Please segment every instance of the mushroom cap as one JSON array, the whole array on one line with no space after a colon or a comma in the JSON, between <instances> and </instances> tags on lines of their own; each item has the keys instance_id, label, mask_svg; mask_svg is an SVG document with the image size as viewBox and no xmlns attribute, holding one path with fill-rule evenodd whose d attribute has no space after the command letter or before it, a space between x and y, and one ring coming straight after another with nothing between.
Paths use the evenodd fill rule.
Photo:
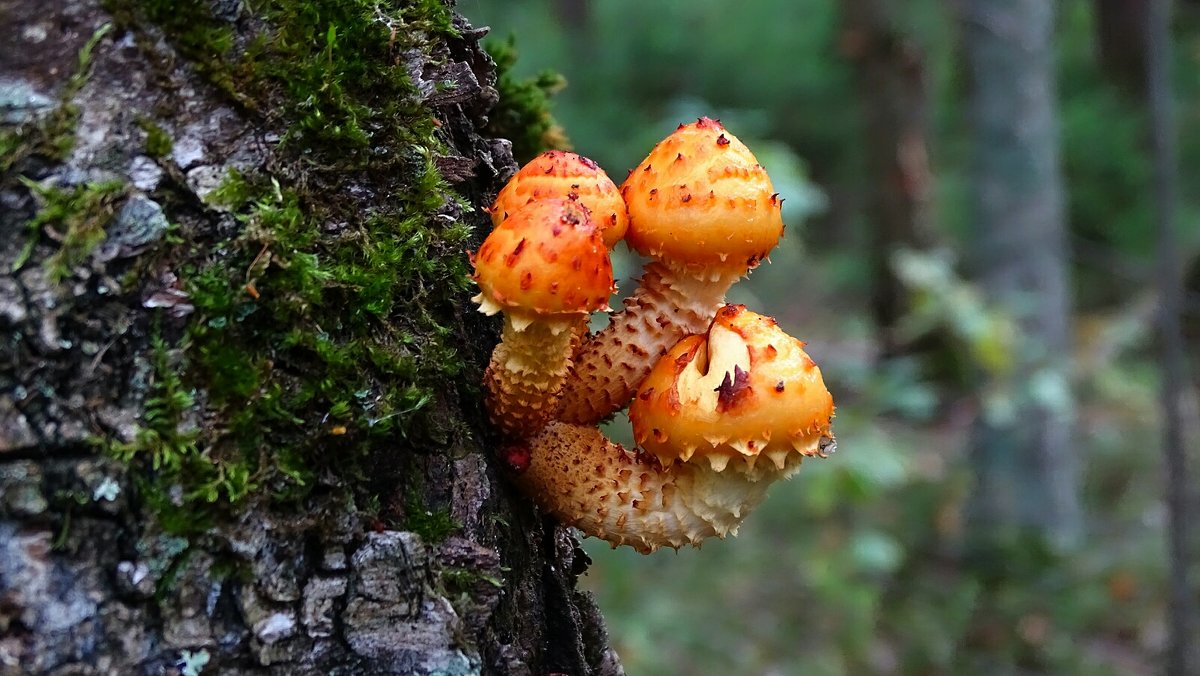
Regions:
<instances>
[{"instance_id":1,"label":"mushroom cap","mask_svg":"<svg viewBox=\"0 0 1200 676\"><path fill-rule=\"evenodd\" d=\"M638 444L665 464L692 460L694 455L708 459L716 471L723 471L732 459L745 460L730 465L740 470L752 469L758 457L764 455L780 470L797 457L823 455L823 437L831 437L830 425L834 410L832 397L825 386L819 369L803 349L803 343L782 331L774 319L751 312L741 305L727 305L719 311L707 334L686 337L660 359L640 385L628 412Z\"/></svg>"},{"instance_id":2,"label":"mushroom cap","mask_svg":"<svg viewBox=\"0 0 1200 676\"><path fill-rule=\"evenodd\" d=\"M641 254L692 269L719 267L749 269L755 267L779 241L784 229L781 214L782 203L767 174L750 150L716 120L701 118L694 123L684 124L658 144L620 187L631 217L626 242Z\"/></svg>"},{"instance_id":3,"label":"mushroom cap","mask_svg":"<svg viewBox=\"0 0 1200 676\"><path fill-rule=\"evenodd\" d=\"M559 198L535 201L519 209L492 231L472 258L475 268L474 279L482 291L475 298L484 313L491 314L503 310L542 316L580 315L608 308L608 298L614 290L613 274L608 252L598 231L585 208L571 200Z\"/></svg>"},{"instance_id":4,"label":"mushroom cap","mask_svg":"<svg viewBox=\"0 0 1200 676\"><path fill-rule=\"evenodd\" d=\"M520 169L501 190L489 211L495 227L520 208L533 201L554 197L565 198L573 195L591 212L593 221L600 230L606 246L610 249L625 236L629 222L625 203L616 185L603 170L592 160L572 152L553 150L540 154Z\"/></svg>"}]
</instances>

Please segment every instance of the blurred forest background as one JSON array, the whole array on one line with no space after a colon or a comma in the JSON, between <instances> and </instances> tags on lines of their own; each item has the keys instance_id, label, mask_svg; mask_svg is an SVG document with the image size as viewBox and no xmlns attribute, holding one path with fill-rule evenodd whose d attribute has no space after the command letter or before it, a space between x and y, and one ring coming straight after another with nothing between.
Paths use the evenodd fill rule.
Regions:
<instances>
[{"instance_id":1,"label":"blurred forest background","mask_svg":"<svg viewBox=\"0 0 1200 676\"><path fill-rule=\"evenodd\" d=\"M459 9L478 25L489 25L508 94L553 95L555 119L514 142L522 162L544 147L568 145L599 162L617 181L682 120L717 116L758 154L785 199L786 238L767 264L736 286L731 299L777 317L789 332L807 341L836 398L839 452L776 488L735 539L647 557L585 541L595 562L586 579L607 615L614 642L631 674L1047 673L1102 674L1181 673L1197 641L1195 578L1184 574L1198 552L1185 513L1196 514L1195 481L1186 481L1184 454L1196 459L1200 284L1200 3L1176 2L1169 32L1146 0L767 0L733 3L717 0L460 0ZM1164 307L1184 324L1185 345L1175 323L1159 341L1155 322ZM628 291L640 264L627 258L618 269ZM610 433L628 440L625 421L617 420Z\"/></svg>"}]
</instances>

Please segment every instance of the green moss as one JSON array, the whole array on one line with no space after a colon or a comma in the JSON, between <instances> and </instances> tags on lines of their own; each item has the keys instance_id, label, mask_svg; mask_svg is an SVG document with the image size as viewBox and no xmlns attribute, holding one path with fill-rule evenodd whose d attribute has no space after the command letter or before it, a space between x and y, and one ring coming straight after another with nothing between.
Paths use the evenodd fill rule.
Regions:
<instances>
[{"instance_id":1,"label":"green moss","mask_svg":"<svg viewBox=\"0 0 1200 676\"><path fill-rule=\"evenodd\" d=\"M456 37L448 7L438 0L411 1L404 10L388 10L382 3L371 0L328 0L320 3L266 2L261 6L266 17L280 27L272 37L256 41L247 54L250 75L284 91L287 97L299 103L287 140L310 148L316 145L335 145L340 155L366 159L372 147L398 148L397 142L410 141L412 127L394 125L395 120L431 124L431 117L421 107L406 70L395 61L414 38ZM319 49L314 49L314 36L320 36Z\"/></svg>"},{"instance_id":2,"label":"green moss","mask_svg":"<svg viewBox=\"0 0 1200 676\"><path fill-rule=\"evenodd\" d=\"M27 224L28 239L12 266L14 272L25 265L44 231L53 230L58 241L58 249L45 259L43 264L51 281L56 283L68 276L75 267L83 262L106 236L105 227L112 217L116 204L124 193L125 185L118 181L85 184L66 188L42 185L21 176L20 181L27 186L40 203L38 212Z\"/></svg>"},{"instance_id":3,"label":"green moss","mask_svg":"<svg viewBox=\"0 0 1200 676\"><path fill-rule=\"evenodd\" d=\"M447 190L427 155L407 196L330 234L321 208L304 203L297 191L231 174L213 196L235 208L244 226L229 258L191 270L184 278L198 317L188 330L192 376L228 422L226 438L250 456L273 448L279 489L309 486L317 469L331 466L328 451L336 448L339 473L355 472L355 465L379 439L418 437L428 430L422 414L461 367L448 333L430 310L454 311L443 299L467 294L466 260L456 252L464 245L469 230L458 223L435 229L427 218L434 203L441 205Z\"/></svg>"},{"instance_id":4,"label":"green moss","mask_svg":"<svg viewBox=\"0 0 1200 676\"><path fill-rule=\"evenodd\" d=\"M79 110L71 101L86 82L90 74L93 51L100 40L112 30L113 25L107 23L98 28L79 51L76 69L60 96L60 103L50 114L34 123L28 124L16 130L9 130L0 135L0 173L6 173L22 159L31 155L40 155L59 162L66 157L74 146Z\"/></svg>"},{"instance_id":5,"label":"green moss","mask_svg":"<svg viewBox=\"0 0 1200 676\"><path fill-rule=\"evenodd\" d=\"M181 230L176 270L195 310L182 336L169 346L180 380L157 379L156 414L133 445L113 449L125 461L145 463L149 480L143 492L172 532L193 533L252 494L279 501L300 499L331 477L352 488L360 505L402 486L411 455L447 442L442 416L462 368L450 326L468 294L467 225L434 217L458 200L435 167L434 155L448 152L399 59L437 39L454 37L450 10L439 0L419 0L398 8L372 0L248 3L258 34L238 37L238 50L226 25L209 14L209 2L111 1L110 7L127 27L155 25L210 83L244 106L251 115L260 110L283 111L286 133L278 154L287 177L232 172L207 199L242 221L237 237L213 243L207 233ZM422 507L415 488L406 491L405 519L397 511L380 517L438 540L457 527L443 509ZM388 197L363 201L343 190L351 172L361 172ZM191 429L183 422L202 415L206 423L182 439L171 430ZM203 393L189 403L173 398L191 392ZM147 152L156 145L148 128Z\"/></svg>"},{"instance_id":6,"label":"green moss","mask_svg":"<svg viewBox=\"0 0 1200 676\"><path fill-rule=\"evenodd\" d=\"M492 135L510 139L513 144L513 153L519 163L525 163L546 149L570 149L570 142L551 114L551 97L565 86L566 82L562 75L551 71L544 71L531 78L520 79L511 74L517 58L515 38L511 37L505 42L489 42L486 47L497 65L499 102L491 114L488 130Z\"/></svg>"},{"instance_id":7,"label":"green moss","mask_svg":"<svg viewBox=\"0 0 1200 676\"><path fill-rule=\"evenodd\" d=\"M443 590L452 597L464 594L470 595L477 583L484 582L497 588L503 588L504 581L494 576L477 571L463 568L452 567L441 570L439 575Z\"/></svg>"},{"instance_id":8,"label":"green moss","mask_svg":"<svg viewBox=\"0 0 1200 676\"><path fill-rule=\"evenodd\" d=\"M377 0L324 0L320 2L285 0L248 1L247 10L269 26L235 53L233 28L210 13L211 3L203 0L108 0L107 7L123 25L153 24L163 31L176 49L213 85L248 110L289 110L287 145L304 151L327 150L339 166L387 163L379 150L396 150L413 141L428 144L435 126L412 85L406 69L397 63L401 54L432 39L457 36L450 9L440 0L414 0L397 9ZM282 109L269 104L287 101Z\"/></svg>"},{"instance_id":9,"label":"green moss","mask_svg":"<svg viewBox=\"0 0 1200 676\"><path fill-rule=\"evenodd\" d=\"M0 175L7 174L17 163L31 152L32 147L30 127L0 130Z\"/></svg>"},{"instance_id":10,"label":"green moss","mask_svg":"<svg viewBox=\"0 0 1200 676\"><path fill-rule=\"evenodd\" d=\"M467 225L437 216L461 201L437 171L433 157L449 153L403 62L417 52L436 65L435 41L456 38L450 9L441 0L383 3L377 0L253 1L244 5L256 34L235 36L203 0L109 0L117 20L137 33L152 25L213 85L254 116L286 130L276 166L289 168L277 175L231 173L207 199L242 221L237 237L214 243L209 233L181 230L175 268L194 308L184 333L167 349L180 376L156 378L155 415L134 445L114 449L125 461L146 463L150 479L143 492L172 532L197 532L221 512L256 494L277 501L303 499L319 481L350 487L356 504L379 505L379 495L403 491L403 508L384 508L377 516L389 526L410 528L435 543L458 528L444 508L427 504L412 474L413 459L470 433L445 422L463 370L453 327L469 294ZM382 194L376 197L355 196L344 187L357 174ZM529 116L537 105L528 95L516 105ZM148 128L147 152L162 148ZM184 422L200 416L207 422L194 431Z\"/></svg>"},{"instance_id":11,"label":"green moss","mask_svg":"<svg viewBox=\"0 0 1200 676\"><path fill-rule=\"evenodd\" d=\"M152 341L152 378L150 394L146 401L142 424L133 440L128 442L110 441L105 444L108 453L122 462L143 464L145 471L137 475L140 493L159 515L161 524L168 533L200 532L210 524L213 510L196 509L196 503L236 503L256 488L252 459L239 454L208 454L200 444L201 436L196 424L187 422L197 411L195 392L185 384L180 372L187 365L178 363L180 355L171 349L161 337L156 334Z\"/></svg>"},{"instance_id":12,"label":"green moss","mask_svg":"<svg viewBox=\"0 0 1200 676\"><path fill-rule=\"evenodd\" d=\"M139 120L138 124L146 134L145 145L145 150L148 155L155 158L160 158L168 156L172 152L173 146L173 142L169 134L163 129L151 120L144 118Z\"/></svg>"},{"instance_id":13,"label":"green moss","mask_svg":"<svg viewBox=\"0 0 1200 676\"><path fill-rule=\"evenodd\" d=\"M426 509L414 500L410 499L407 509L406 519L403 525L406 529L416 533L428 544L439 544L452 534L461 528L446 509Z\"/></svg>"},{"instance_id":14,"label":"green moss","mask_svg":"<svg viewBox=\"0 0 1200 676\"><path fill-rule=\"evenodd\" d=\"M102 4L121 28L135 28L140 24L147 23L155 25L170 39L176 51L185 58L212 84L228 95L244 103L251 103L238 91L226 60L234 45L234 31L230 25L219 21L212 16L209 3L192 0L175 1L169 0L105 0Z\"/></svg>"}]
</instances>

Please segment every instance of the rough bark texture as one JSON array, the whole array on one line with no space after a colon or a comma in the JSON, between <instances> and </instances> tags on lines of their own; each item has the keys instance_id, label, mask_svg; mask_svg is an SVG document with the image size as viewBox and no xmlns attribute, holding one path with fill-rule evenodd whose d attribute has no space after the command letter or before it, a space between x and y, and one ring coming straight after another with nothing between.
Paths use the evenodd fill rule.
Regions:
<instances>
[{"instance_id":1,"label":"rough bark texture","mask_svg":"<svg viewBox=\"0 0 1200 676\"><path fill-rule=\"evenodd\" d=\"M1061 542L1075 542L1080 530L1077 466L1069 407L1070 309L1063 188L1056 111L1052 40L1055 6L1038 0L972 0L964 4L965 48L972 85L969 101L973 140L972 203L975 238L972 264L988 298L1015 313L1022 333L1007 380L1009 406L983 405L971 452L978 480L971 508L979 534L1020 527Z\"/></svg>"},{"instance_id":2,"label":"rough bark texture","mask_svg":"<svg viewBox=\"0 0 1200 676\"><path fill-rule=\"evenodd\" d=\"M0 673L111 674L211 673L612 674L621 671L592 600L574 587L588 561L569 533L545 520L511 489L495 465L476 387L499 326L474 315L466 297L450 299L448 342L462 373L434 397L431 430L404 435L396 431L361 441L362 462L327 461L299 499L283 500L259 489L223 511L219 492L212 523L181 535L162 524L148 488L160 469L140 455L130 462L106 450L139 439L158 381L155 340L165 339L167 371L178 369L189 345L179 340L199 320L186 291L186 271L226 255L249 223L208 199L231 170L277 177L284 190L309 180L317 200L350 200L349 222L385 204L407 176L404 162L373 171L370 160L344 172L305 172L304 139L281 144L289 111L254 106L220 83L153 23L121 18L121 2L0 0L0 131L5 132L0 186ZM436 117L440 144L433 164L464 201L449 197L415 232L459 221L476 226L475 245L486 230L487 216L475 210L515 168L507 143L480 133L496 100L494 66L478 44L481 33L455 17L456 36L427 36L422 48L396 54L394 67L408 69L421 104ZM66 219L36 221L47 209L41 186L83 190L100 239L79 246ZM250 49L267 22L239 2L177 3L209 12L233 36L232 51ZM201 439L219 439L231 422L200 381L180 427L196 428ZM288 434L336 454L356 431L299 415ZM155 120L172 143L165 152L154 152L145 120ZM418 527L423 512L448 516L449 533ZM230 451L216 443L200 447L203 463ZM88 187L107 180L120 187L102 195ZM263 358L277 369L287 363L282 351ZM322 27L312 40L337 48ZM70 139L57 154L55 133ZM82 68L79 53L95 42Z\"/></svg>"}]
</instances>

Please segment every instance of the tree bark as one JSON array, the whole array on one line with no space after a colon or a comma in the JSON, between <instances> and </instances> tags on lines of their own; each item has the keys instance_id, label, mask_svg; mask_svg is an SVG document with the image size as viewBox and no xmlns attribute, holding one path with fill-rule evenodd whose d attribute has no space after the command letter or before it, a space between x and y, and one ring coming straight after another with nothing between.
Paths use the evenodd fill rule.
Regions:
<instances>
[{"instance_id":1,"label":"tree bark","mask_svg":"<svg viewBox=\"0 0 1200 676\"><path fill-rule=\"evenodd\" d=\"M1173 109L1175 104L1170 65L1173 44L1170 31L1171 7L1169 0L1150 0L1142 37L1147 48L1144 75L1150 118L1150 138L1154 161L1154 197L1157 225L1156 281L1161 297L1158 320L1158 340L1162 373L1161 398L1163 413L1163 441L1166 505L1168 513L1168 547L1170 580L1166 673L1195 673L1199 658L1194 639L1197 625L1195 591L1190 580L1193 557L1191 527L1194 508L1190 498L1189 463L1184 437L1184 394L1188 368L1182 323L1184 274L1176 223L1178 204L1178 165L1176 131Z\"/></svg>"},{"instance_id":2,"label":"tree bark","mask_svg":"<svg viewBox=\"0 0 1200 676\"><path fill-rule=\"evenodd\" d=\"M1095 0L1097 50L1101 67L1107 78L1137 100L1142 100L1147 92L1147 39L1151 0Z\"/></svg>"},{"instance_id":3,"label":"tree bark","mask_svg":"<svg viewBox=\"0 0 1200 676\"><path fill-rule=\"evenodd\" d=\"M0 674L152 674L185 673L617 674L621 670L592 599L574 586L589 561L569 532L542 517L510 487L494 459L495 440L481 409L478 384L499 325L476 314L465 289L441 289L422 278L435 263L451 271L436 279L462 280L466 246L478 245L489 221L478 209L515 168L508 142L480 134L496 98L494 64L478 44L482 34L447 9L419 2L362 3L361 23L315 22L310 39L282 34L262 7L300 7L297 22L355 3L120 2L0 0L0 206ZM368 308L358 305L377 280L340 281L380 247L444 241L459 223L476 228L469 241L399 260L395 270L416 280ZM236 270L230 317L247 319L237 331L199 297L205 270ZM378 100L352 79L373 74L387 81L403 72L414 94L402 101ZM359 425L373 406L407 386L427 393L389 418ZM366 138L359 143L341 127L297 124L325 101L346 114L337 125L359 124ZM249 64L268 72L314 73L319 87L292 101L293 81L251 74ZM221 201L234 175L262 190L238 208ZM210 497L190 495L191 468L213 474ZM332 387L360 371L365 389L343 402ZM381 235L366 224L378 213L397 214L395 236ZM345 364L329 355L358 354L351 338L376 342L361 363ZM356 38L381 49L341 66ZM315 239L284 239L305 218L317 223ZM409 123L433 130L426 148L396 141L416 134ZM218 352L248 367L213 376ZM422 186L438 200L404 201L400 193ZM399 306L434 317L441 328L435 336L421 322ZM291 63L270 50L307 54L311 44L315 58ZM390 360L407 354L417 374L410 376ZM437 346L441 375L423 376ZM322 288L284 286L305 274ZM271 344L248 326L273 327ZM422 174L425 152L440 176ZM255 318L283 308L277 324ZM171 462L186 462L187 471L170 476ZM261 251L239 259L248 241ZM250 466L248 483L232 473Z\"/></svg>"},{"instance_id":4,"label":"tree bark","mask_svg":"<svg viewBox=\"0 0 1200 676\"><path fill-rule=\"evenodd\" d=\"M927 212L930 183L927 147L927 90L923 56L918 46L905 36L895 16L895 7L885 0L843 0L843 50L855 65L861 100L864 104L866 172L868 178L866 214L871 224L872 313L879 335L883 357L902 355L910 347L897 332L899 321L911 311L910 300L892 265L892 257L898 249L924 250L931 245Z\"/></svg>"},{"instance_id":5,"label":"tree bark","mask_svg":"<svg viewBox=\"0 0 1200 676\"><path fill-rule=\"evenodd\" d=\"M1052 41L1054 5L1040 0L972 0L964 4L965 45L972 86L969 99L973 146L972 191L973 224L976 229L973 264L978 280L990 300L1017 314L1021 336L1002 386L985 402L976 426L971 455L978 482L969 509L979 534L1025 529L1059 542L1075 542L1080 530L1076 461L1069 407L1070 315L1066 236L1056 111Z\"/></svg>"}]
</instances>

